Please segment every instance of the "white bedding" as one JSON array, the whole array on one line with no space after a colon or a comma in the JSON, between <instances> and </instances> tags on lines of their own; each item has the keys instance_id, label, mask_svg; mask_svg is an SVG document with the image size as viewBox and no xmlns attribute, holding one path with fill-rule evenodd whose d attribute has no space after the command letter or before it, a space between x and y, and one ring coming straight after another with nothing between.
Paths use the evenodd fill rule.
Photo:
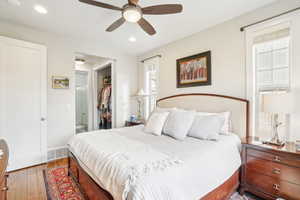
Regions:
<instances>
[{"instance_id":1,"label":"white bedding","mask_svg":"<svg viewBox=\"0 0 300 200\"><path fill-rule=\"evenodd\" d=\"M233 134L226 136L222 135L219 141L206 141L188 137L183 141L176 140L167 136L156 136L142 132L144 126L137 126L112 130L116 133L126 137L126 138L150 145L154 149L158 151L177 158L182 161L179 167L171 168L163 172L158 172L151 176L146 177L138 181L138 184L130 190L128 195L127 200L156 200L160 199L167 200L198 200L202 197L222 184L233 175L235 171L241 166L240 151L240 141L239 137ZM70 143L70 149L77 158L84 169L99 185L110 192L109 189L105 188L103 182L105 180L100 180L96 171L90 170L97 168L97 163L93 162L98 156L96 152L91 150L99 148L96 142L92 142L88 145L74 144ZM74 137L88 137L99 134L110 134L105 131L95 131L90 133L80 135ZM88 159L80 156L82 151L87 151L87 147L89 150Z\"/></svg>"}]
</instances>

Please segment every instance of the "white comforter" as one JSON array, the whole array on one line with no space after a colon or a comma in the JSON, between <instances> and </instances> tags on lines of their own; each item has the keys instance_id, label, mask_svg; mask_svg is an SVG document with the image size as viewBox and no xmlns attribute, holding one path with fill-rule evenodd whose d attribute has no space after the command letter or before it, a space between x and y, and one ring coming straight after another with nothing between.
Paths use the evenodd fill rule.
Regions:
<instances>
[{"instance_id":1,"label":"white comforter","mask_svg":"<svg viewBox=\"0 0 300 200\"><path fill-rule=\"evenodd\" d=\"M236 135L222 136L219 142L201 140L193 138L187 138L183 141L179 141L166 136L155 136L142 132L143 126L118 129L110 131L97 131L85 134L77 135L70 141L69 145L70 149L79 160L81 165L94 180L103 188L110 192L115 200L198 200L206 194L225 182L240 167L241 163L239 148L240 148L240 140ZM108 167L103 167L103 163L99 162L101 156L99 152L109 151L113 152L115 148L109 149L109 146L120 145L116 153L122 149L125 151L134 150L136 146L151 147L152 155L156 155L158 160L166 158L175 161L181 161L180 164L168 167L164 170L153 170L149 176L144 176L135 180L135 184L131 185L130 190L127 192L124 183L129 174L123 173L127 176L110 176L116 168ZM117 137L104 147L101 143L101 138L105 134L113 134L123 136ZM137 155L145 154L146 159L148 155L143 147L139 149L143 149ZM114 165L106 161L106 165ZM126 171L123 166L123 171ZM115 164L115 166L121 163Z\"/></svg>"}]
</instances>

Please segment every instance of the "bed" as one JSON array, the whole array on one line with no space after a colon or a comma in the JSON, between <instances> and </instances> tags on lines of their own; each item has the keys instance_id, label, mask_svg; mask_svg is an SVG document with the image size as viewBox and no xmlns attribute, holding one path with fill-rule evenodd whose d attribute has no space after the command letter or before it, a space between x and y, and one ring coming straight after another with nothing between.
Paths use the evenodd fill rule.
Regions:
<instances>
[{"instance_id":1,"label":"bed","mask_svg":"<svg viewBox=\"0 0 300 200\"><path fill-rule=\"evenodd\" d=\"M98 153L97 149L105 136L107 141L113 138L120 138L120 142L134 141L138 142L128 146L140 148L139 144L144 144L159 152L163 152L183 162L162 173L154 173L150 176L144 176L135 187L131 187L126 194L126 200L151 199L146 197L152 196L152 199L174 199L178 200L189 199L193 200L200 199L206 200L219 199L228 199L231 195L239 187L239 169L241 164L240 153L240 138L249 136L249 104L247 100L233 97L211 94L185 94L168 97L158 100L157 105L162 108L167 108L178 107L184 109L194 110L208 112L217 112L230 111L232 116L232 134L221 137L218 142L187 138L183 141L178 141L166 136L157 137L143 132L143 126L115 129L109 133L104 131L97 131L79 135L71 143L69 147L69 174L79 185L87 199L96 200L106 200L121 199L125 196L118 196L117 186L119 182L113 182L107 185L103 181L107 176L97 162ZM143 197L144 193L149 193Z\"/></svg>"}]
</instances>

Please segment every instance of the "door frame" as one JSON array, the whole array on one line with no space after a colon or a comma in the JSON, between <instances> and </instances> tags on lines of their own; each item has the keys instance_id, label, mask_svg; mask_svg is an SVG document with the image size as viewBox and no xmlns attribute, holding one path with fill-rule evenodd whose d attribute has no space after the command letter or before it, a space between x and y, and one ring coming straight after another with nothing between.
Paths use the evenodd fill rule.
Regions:
<instances>
[{"instance_id":1,"label":"door frame","mask_svg":"<svg viewBox=\"0 0 300 200\"><path fill-rule=\"evenodd\" d=\"M44 163L47 161L47 98L48 84L47 63L47 47L43 45L33 43L21 40L10 38L8 37L0 36L0 42L13 45L31 49L35 49L41 53L41 63L40 70L41 68L40 77L40 93L41 91L40 108L41 115L40 124L40 135L41 133L40 148L41 158L40 163L32 163L32 165L34 165Z\"/></svg>"},{"instance_id":2,"label":"door frame","mask_svg":"<svg viewBox=\"0 0 300 200\"><path fill-rule=\"evenodd\" d=\"M92 86L94 95L93 96L93 120L94 129L97 130L99 129L97 122L98 122L97 119L98 112L97 107L97 83L98 82L97 77L97 72L102 69L106 67L111 66L111 75L112 91L111 95L112 101L112 128L115 128L116 126L116 99L115 101L116 93L116 71L115 69L116 65L116 61L114 60L110 60L92 69Z\"/></svg>"}]
</instances>

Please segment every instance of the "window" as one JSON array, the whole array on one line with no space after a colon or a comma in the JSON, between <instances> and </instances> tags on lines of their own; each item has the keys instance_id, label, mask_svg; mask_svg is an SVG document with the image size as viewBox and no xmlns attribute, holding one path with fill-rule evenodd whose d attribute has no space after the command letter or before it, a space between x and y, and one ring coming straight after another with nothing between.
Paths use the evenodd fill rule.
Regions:
<instances>
[{"instance_id":1,"label":"window","mask_svg":"<svg viewBox=\"0 0 300 200\"><path fill-rule=\"evenodd\" d=\"M270 138L271 130L271 123L272 113L264 112L265 104L265 96L271 93L286 92L290 90L290 29L286 27L284 28L280 28L275 30L271 27L269 32L256 35L253 39L253 66L255 75L253 78L255 89L254 97L255 113L254 117L255 123L255 134L260 137L264 139ZM280 113L280 118L282 122L286 120L286 116L281 114ZM268 27L263 30L268 32Z\"/></svg>"},{"instance_id":2,"label":"window","mask_svg":"<svg viewBox=\"0 0 300 200\"><path fill-rule=\"evenodd\" d=\"M149 95L150 93L149 102L149 111L152 112L156 105L157 93L158 95L157 87L158 79L157 81L157 76L156 76L157 74L155 69L152 70L148 72L149 80L148 78L149 84Z\"/></svg>"},{"instance_id":3,"label":"window","mask_svg":"<svg viewBox=\"0 0 300 200\"><path fill-rule=\"evenodd\" d=\"M290 86L289 65L289 37L286 37L278 39L261 43L254 45L254 49L255 55L254 54L257 77L257 88L260 92L263 91L286 90L288 90Z\"/></svg>"},{"instance_id":4,"label":"window","mask_svg":"<svg viewBox=\"0 0 300 200\"><path fill-rule=\"evenodd\" d=\"M155 57L144 62L144 89L145 93L149 95L145 100L144 112L144 116L146 120L147 119L149 115L154 109L156 106L156 102L158 94L158 85L159 81L158 77L159 71L159 57Z\"/></svg>"}]
</instances>

